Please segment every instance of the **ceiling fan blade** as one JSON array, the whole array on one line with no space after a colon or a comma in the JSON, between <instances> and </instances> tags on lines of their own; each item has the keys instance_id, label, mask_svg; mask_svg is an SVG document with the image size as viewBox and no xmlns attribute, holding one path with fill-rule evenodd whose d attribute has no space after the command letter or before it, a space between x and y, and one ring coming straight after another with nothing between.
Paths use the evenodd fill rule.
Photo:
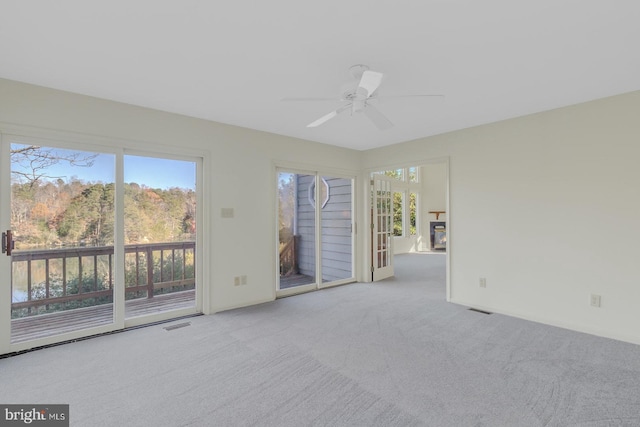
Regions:
<instances>
[{"instance_id":1,"label":"ceiling fan blade","mask_svg":"<svg viewBox=\"0 0 640 427\"><path fill-rule=\"evenodd\" d=\"M372 71L364 71L358 87L364 89L366 92L366 96L370 97L380 85L382 80L383 74L378 72Z\"/></svg>"},{"instance_id":2,"label":"ceiling fan blade","mask_svg":"<svg viewBox=\"0 0 640 427\"><path fill-rule=\"evenodd\" d=\"M367 104L363 111L366 116L370 119L379 130L386 130L394 126L392 122L391 122L377 109L374 106Z\"/></svg>"},{"instance_id":3,"label":"ceiling fan blade","mask_svg":"<svg viewBox=\"0 0 640 427\"><path fill-rule=\"evenodd\" d=\"M350 107L351 105L352 104L348 104L344 106L323 116L315 121L306 126L308 127L316 127L324 123L333 118Z\"/></svg>"},{"instance_id":4,"label":"ceiling fan blade","mask_svg":"<svg viewBox=\"0 0 640 427\"><path fill-rule=\"evenodd\" d=\"M331 119L337 115L337 111L333 111L328 114L307 125L307 127L311 128L312 127L316 127L322 124Z\"/></svg>"},{"instance_id":5,"label":"ceiling fan blade","mask_svg":"<svg viewBox=\"0 0 640 427\"><path fill-rule=\"evenodd\" d=\"M376 96L376 99L380 99L382 100L386 99L407 98L412 98L429 97L440 98L444 97L444 95L438 94L412 94L408 95L390 95Z\"/></svg>"},{"instance_id":6,"label":"ceiling fan blade","mask_svg":"<svg viewBox=\"0 0 640 427\"><path fill-rule=\"evenodd\" d=\"M309 97L286 97L288 98L283 98L279 101L286 102L306 102L310 101L315 102L319 101L324 102L330 101L333 102L339 101L339 99L335 97L331 98Z\"/></svg>"}]
</instances>

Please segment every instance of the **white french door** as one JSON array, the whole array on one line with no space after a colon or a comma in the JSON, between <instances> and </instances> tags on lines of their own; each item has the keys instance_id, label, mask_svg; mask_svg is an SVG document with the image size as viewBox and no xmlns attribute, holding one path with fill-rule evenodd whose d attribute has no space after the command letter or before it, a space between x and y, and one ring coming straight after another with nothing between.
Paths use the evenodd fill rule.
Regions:
<instances>
[{"instance_id":1,"label":"white french door","mask_svg":"<svg viewBox=\"0 0 640 427\"><path fill-rule=\"evenodd\" d=\"M377 281L394 275L393 262L393 193L391 187L393 178L382 175L376 173L371 181L371 221L372 225L371 246L372 281Z\"/></svg>"},{"instance_id":2,"label":"white french door","mask_svg":"<svg viewBox=\"0 0 640 427\"><path fill-rule=\"evenodd\" d=\"M194 313L202 311L196 225L201 216L196 188L200 159L180 159L164 156L132 155L122 148L67 141L61 142L2 134L2 151L0 199L0 227L3 234L0 282L0 354L116 330L127 327ZM171 175L157 173L171 169Z\"/></svg>"},{"instance_id":3,"label":"white french door","mask_svg":"<svg viewBox=\"0 0 640 427\"><path fill-rule=\"evenodd\" d=\"M279 296L283 296L354 281L354 209L353 178L330 174L325 174L284 169L277 169L277 228L278 272L276 290Z\"/></svg>"}]
</instances>

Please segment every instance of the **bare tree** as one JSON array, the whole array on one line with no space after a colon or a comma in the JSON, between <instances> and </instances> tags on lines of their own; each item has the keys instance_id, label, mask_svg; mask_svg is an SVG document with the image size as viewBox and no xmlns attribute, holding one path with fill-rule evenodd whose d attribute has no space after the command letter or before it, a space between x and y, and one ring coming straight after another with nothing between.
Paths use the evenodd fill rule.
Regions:
<instances>
[{"instance_id":1,"label":"bare tree","mask_svg":"<svg viewBox=\"0 0 640 427\"><path fill-rule=\"evenodd\" d=\"M49 174L49 168L61 162L67 163L71 166L84 167L91 167L98 154L91 154L83 152L78 152L64 151L33 145L13 145L10 150L11 158L11 163L17 165L17 168L12 168L12 176L21 182L26 182L31 188L42 179L49 179L64 178L61 176L53 176Z\"/></svg>"}]
</instances>

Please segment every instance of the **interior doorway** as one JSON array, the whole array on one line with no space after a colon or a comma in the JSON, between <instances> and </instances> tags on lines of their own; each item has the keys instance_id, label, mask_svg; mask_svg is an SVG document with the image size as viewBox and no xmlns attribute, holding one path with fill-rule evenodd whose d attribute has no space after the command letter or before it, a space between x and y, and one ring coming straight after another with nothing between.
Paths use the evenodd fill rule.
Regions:
<instances>
[{"instance_id":1,"label":"interior doorway","mask_svg":"<svg viewBox=\"0 0 640 427\"><path fill-rule=\"evenodd\" d=\"M444 269L443 274L449 271L449 234L450 230L449 217L449 192L448 159L444 158L409 166L388 168L372 172L370 186L370 219L372 232L369 238L370 248L371 281L382 280L389 275L376 276L375 272L379 264L378 253L381 244L392 248L389 254L391 258L386 262L392 266L391 276L396 274L396 270L412 263L395 263L396 256L407 254L422 254L442 257L437 265L442 264ZM381 207L376 195L380 190L380 180L390 183L390 187L385 187L385 191L390 195L391 224L389 224L391 235L387 243L379 237L378 230L384 229L384 224L380 224L378 212ZM448 273L446 277L447 300L449 297L449 288Z\"/></svg>"}]
</instances>

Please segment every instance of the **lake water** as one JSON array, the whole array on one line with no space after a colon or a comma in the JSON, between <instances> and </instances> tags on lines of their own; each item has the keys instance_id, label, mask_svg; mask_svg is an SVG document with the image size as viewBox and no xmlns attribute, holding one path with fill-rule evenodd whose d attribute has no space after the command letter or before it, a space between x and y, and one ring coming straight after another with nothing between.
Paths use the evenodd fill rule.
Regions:
<instances>
[{"instance_id":1,"label":"lake water","mask_svg":"<svg viewBox=\"0 0 640 427\"><path fill-rule=\"evenodd\" d=\"M27 293L25 290L13 289L12 292L12 303L19 302L27 301L27 297L28 297Z\"/></svg>"}]
</instances>

